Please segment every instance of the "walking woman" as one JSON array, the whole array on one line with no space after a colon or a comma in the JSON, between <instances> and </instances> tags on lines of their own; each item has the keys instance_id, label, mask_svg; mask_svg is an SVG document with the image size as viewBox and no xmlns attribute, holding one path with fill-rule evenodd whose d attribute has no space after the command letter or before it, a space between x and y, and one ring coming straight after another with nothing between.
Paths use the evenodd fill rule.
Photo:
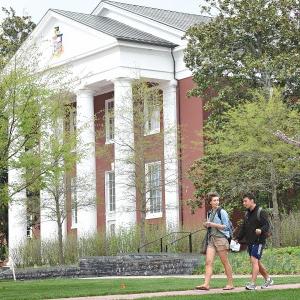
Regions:
<instances>
[{"instance_id":1,"label":"walking woman","mask_svg":"<svg viewBox=\"0 0 300 300\"><path fill-rule=\"evenodd\" d=\"M213 270L213 265L216 254L219 256L224 267L227 278L227 285L222 289L227 290L231 290L234 288L233 283L232 268L228 259L229 245L228 239L230 236L230 225L229 218L227 212L219 207L219 195L214 192L210 192L207 197L211 208L208 214L207 221L203 225L207 228L209 236L207 250L206 255L205 278L203 285L196 286L196 289L201 290L209 290L210 286L210 281L212 276Z\"/></svg>"}]
</instances>

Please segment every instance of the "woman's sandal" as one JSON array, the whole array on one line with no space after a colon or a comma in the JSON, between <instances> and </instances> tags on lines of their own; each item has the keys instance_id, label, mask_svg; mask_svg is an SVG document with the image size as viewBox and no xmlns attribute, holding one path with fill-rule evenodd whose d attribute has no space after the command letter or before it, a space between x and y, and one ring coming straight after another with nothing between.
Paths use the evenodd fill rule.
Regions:
<instances>
[{"instance_id":1,"label":"woman's sandal","mask_svg":"<svg viewBox=\"0 0 300 300\"><path fill-rule=\"evenodd\" d=\"M209 291L209 287L203 286L205 285L199 285L201 286L196 286L195 289L198 290L204 290Z\"/></svg>"},{"instance_id":2,"label":"woman's sandal","mask_svg":"<svg viewBox=\"0 0 300 300\"><path fill-rule=\"evenodd\" d=\"M222 289L224 290L232 290L235 288L232 286L227 286Z\"/></svg>"}]
</instances>

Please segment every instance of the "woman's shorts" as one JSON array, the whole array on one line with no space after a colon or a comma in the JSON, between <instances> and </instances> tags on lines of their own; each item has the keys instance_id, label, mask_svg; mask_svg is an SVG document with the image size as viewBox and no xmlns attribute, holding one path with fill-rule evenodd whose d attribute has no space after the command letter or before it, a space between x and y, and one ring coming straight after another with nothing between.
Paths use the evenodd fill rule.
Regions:
<instances>
[{"instance_id":1,"label":"woman's shorts","mask_svg":"<svg viewBox=\"0 0 300 300\"><path fill-rule=\"evenodd\" d=\"M214 247L217 252L222 251L229 250L229 243L226 237L220 237L212 236L209 238L208 247Z\"/></svg>"}]
</instances>

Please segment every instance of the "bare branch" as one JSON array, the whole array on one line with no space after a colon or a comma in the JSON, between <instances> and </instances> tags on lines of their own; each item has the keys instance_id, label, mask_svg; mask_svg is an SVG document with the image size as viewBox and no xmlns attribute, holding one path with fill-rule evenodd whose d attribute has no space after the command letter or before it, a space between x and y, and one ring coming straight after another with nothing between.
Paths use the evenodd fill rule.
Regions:
<instances>
[{"instance_id":1,"label":"bare branch","mask_svg":"<svg viewBox=\"0 0 300 300\"><path fill-rule=\"evenodd\" d=\"M289 137L285 134L282 132L278 130L274 133L274 136L278 137L278 138L286 143L299 147L300 147L300 141Z\"/></svg>"}]
</instances>

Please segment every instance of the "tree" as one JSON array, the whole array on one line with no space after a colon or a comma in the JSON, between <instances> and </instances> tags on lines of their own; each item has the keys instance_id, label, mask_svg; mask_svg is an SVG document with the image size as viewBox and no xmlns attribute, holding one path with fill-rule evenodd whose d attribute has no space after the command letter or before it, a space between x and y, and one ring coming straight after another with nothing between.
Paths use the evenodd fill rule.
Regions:
<instances>
[{"instance_id":1,"label":"tree","mask_svg":"<svg viewBox=\"0 0 300 300\"><path fill-rule=\"evenodd\" d=\"M223 124L222 113L232 107L247 100L254 100L252 90L261 88L267 97L271 97L273 87L280 87L285 98L291 106L299 107L300 85L300 53L300 0L258 0L252 1L220 0L206 0L206 4L202 9L207 13L218 13L207 23L201 23L190 28L186 34L188 44L185 54L185 63L193 73L194 82L198 85L191 91L191 95L203 97L208 100L207 108L211 113L210 117L218 125Z\"/></svg>"},{"instance_id":2,"label":"tree","mask_svg":"<svg viewBox=\"0 0 300 300\"><path fill-rule=\"evenodd\" d=\"M5 89L3 67L14 54L23 42L25 40L35 27L35 24L31 21L31 17L24 17L17 16L12 8L8 9L2 7L2 11L7 15L0 24L0 68L1 76L0 91L1 95L0 98L1 102L0 107L2 113L0 117L0 140L1 138L0 146L9 145L9 136L6 136L7 132L8 124L7 114L5 117L5 108L7 108L7 103L4 102L2 97ZM7 184L7 164L3 164L5 156L9 153L1 148L0 171L0 194L2 201L0 208L1 221L0 224L0 232L4 233L7 238L7 221L7 203L3 200L8 198L5 192L5 187ZM8 142L4 142L6 138Z\"/></svg>"},{"instance_id":3,"label":"tree","mask_svg":"<svg viewBox=\"0 0 300 300\"><path fill-rule=\"evenodd\" d=\"M0 62L0 66L9 60L16 52L22 44L27 38L36 26L34 22L32 22L30 16L17 16L14 9L11 7L8 9L2 7L2 11L5 13L5 17L1 23L0 28L0 56L1 60Z\"/></svg>"},{"instance_id":4,"label":"tree","mask_svg":"<svg viewBox=\"0 0 300 300\"><path fill-rule=\"evenodd\" d=\"M69 81L70 77L65 69L40 70L38 64L39 53L32 45L31 50L20 49L7 66L0 71L0 104L1 108L0 123L0 168L4 174L8 170L17 172L18 176L11 181L4 180L0 186L0 191L2 204L22 205L27 211L27 216L32 216L34 226L39 224L39 214L33 211L40 208L39 199L40 190L48 188L46 184L51 174L57 174L58 170L66 169L67 158L71 157L73 161L79 158L80 152L77 156L69 151L75 137L68 136L69 140L67 144L60 142L63 144L47 143L49 152L48 156L42 140L49 136L49 131L57 129L58 123L63 121L66 111L66 107L70 106L71 94L67 91L73 88ZM25 190L27 199L16 199L15 195ZM62 122L59 128L63 128ZM63 162L63 166L59 165Z\"/></svg>"},{"instance_id":5,"label":"tree","mask_svg":"<svg viewBox=\"0 0 300 300\"><path fill-rule=\"evenodd\" d=\"M128 180L124 184L128 193L128 203L133 204L131 209L138 213L140 220L139 228L140 232L140 245L146 244L146 217L149 212L162 212L162 196L163 190L174 185L179 175L175 174L169 178L162 178L166 169L166 164L175 158L164 156L163 148L166 143L166 135L178 129L176 128L162 128L161 118L163 109L162 93L158 85L149 83L142 80L135 80L132 85L132 93L133 103L132 108L124 108L121 113L115 110L112 114L117 114L123 124L122 128L114 128L115 135L121 130L123 138L113 141L121 146L125 155L118 159L114 158L115 164L122 162L123 168L118 171L120 176L125 175ZM113 158L109 147L103 144L103 137L105 137L105 127L97 129L98 135L101 139L98 149L97 156L107 158L107 156L111 162ZM103 124L109 125L109 115L106 115ZM133 133L134 140L133 145L128 137L132 134L131 129ZM153 165L146 163L160 161L160 165ZM133 119L127 118L128 114L128 110L133 115ZM152 200L153 198L158 199L157 202ZM124 102L128 101L125 96ZM168 142L173 143L173 141Z\"/></svg>"},{"instance_id":6,"label":"tree","mask_svg":"<svg viewBox=\"0 0 300 300\"><path fill-rule=\"evenodd\" d=\"M258 100L254 102L248 102L228 111L224 116L226 122L223 128L216 131L207 132L209 142L206 149L206 156L195 163L191 172L191 176L197 188L197 194L200 198L204 196L206 192L212 189L216 189L221 192L228 201L239 197L245 192L263 193L271 200L274 223L274 244L279 247L280 241L279 237L280 227L278 197L279 193L292 187L296 176L299 175L300 165L300 150L292 145L284 143L271 133L279 129L292 136L300 132L300 115L298 111L290 109L282 100L280 91L275 90L272 96L268 99L262 94L257 93L252 96Z\"/></svg>"},{"instance_id":7,"label":"tree","mask_svg":"<svg viewBox=\"0 0 300 300\"><path fill-rule=\"evenodd\" d=\"M66 221L67 216L81 208L96 207L96 199L91 199L86 196L79 199L76 195L80 190L83 196L85 191L89 191L91 187L87 182L87 179L77 175L76 180L70 181L71 175L77 162L82 158L86 148L80 142L78 138L78 134L81 128L76 128L76 131L71 129L72 124L66 121L68 116L72 115L74 107L68 103L70 96L65 94L63 98L59 97L51 100L50 106L52 110L51 119L47 127L48 134L43 136L40 141L41 146L36 154L40 157L40 163L39 168L46 170L41 177L38 185L35 183L29 187L32 193L41 192L43 195L42 200L31 206L32 210L28 213L35 215L39 215L43 221L42 226L47 226L46 221L54 221L57 226L57 235L59 259L60 264L63 265L65 261L64 257L63 240L63 226ZM67 195L71 196L71 201L67 204Z\"/></svg>"}]
</instances>

